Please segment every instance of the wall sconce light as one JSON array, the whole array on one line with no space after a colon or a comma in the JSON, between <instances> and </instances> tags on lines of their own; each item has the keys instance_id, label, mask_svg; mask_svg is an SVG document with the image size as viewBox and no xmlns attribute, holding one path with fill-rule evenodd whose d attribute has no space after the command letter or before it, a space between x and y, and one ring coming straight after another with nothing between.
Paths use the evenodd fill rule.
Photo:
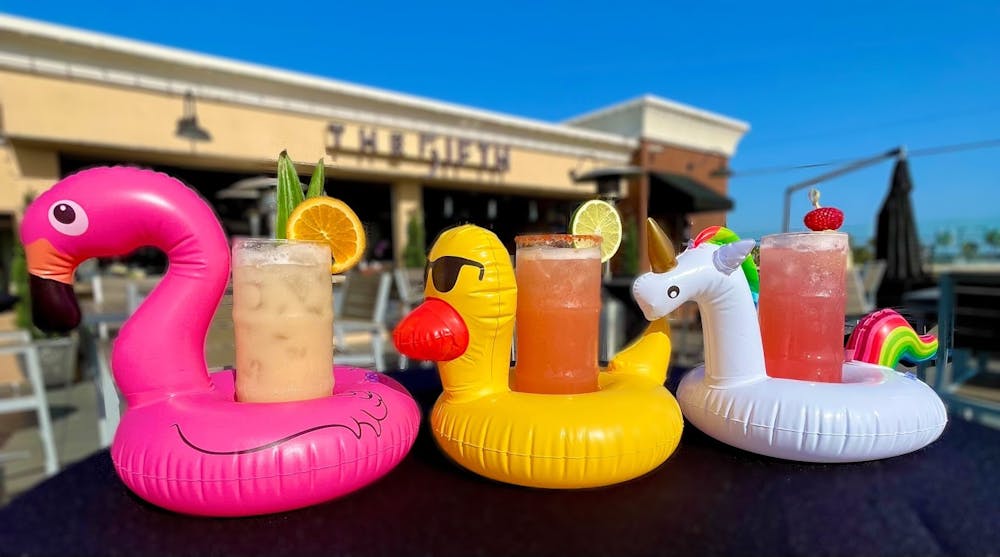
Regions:
<instances>
[{"instance_id":1,"label":"wall sconce light","mask_svg":"<svg viewBox=\"0 0 1000 557\"><path fill-rule=\"evenodd\" d=\"M733 176L733 171L723 162L719 167L711 171L710 176L715 177L720 177L727 178Z\"/></svg>"},{"instance_id":2,"label":"wall sconce light","mask_svg":"<svg viewBox=\"0 0 1000 557\"><path fill-rule=\"evenodd\" d=\"M184 95L183 116L178 120L176 134L179 137L195 141L211 141L211 135L203 128L198 124L195 105L195 100L193 92L189 91Z\"/></svg>"},{"instance_id":3,"label":"wall sconce light","mask_svg":"<svg viewBox=\"0 0 1000 557\"><path fill-rule=\"evenodd\" d=\"M622 179L632 178L643 175L645 171L641 166L624 166L620 167L610 167L598 168L582 174L571 172L571 179L576 183L596 182L597 192L600 197L613 203L619 199L621 194L620 184Z\"/></svg>"}]
</instances>

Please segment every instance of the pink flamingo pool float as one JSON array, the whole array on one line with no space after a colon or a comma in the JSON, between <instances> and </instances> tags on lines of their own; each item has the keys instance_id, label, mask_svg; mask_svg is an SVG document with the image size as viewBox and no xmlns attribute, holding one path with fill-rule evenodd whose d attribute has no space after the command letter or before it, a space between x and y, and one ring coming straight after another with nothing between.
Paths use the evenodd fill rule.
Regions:
<instances>
[{"instance_id":1,"label":"pink flamingo pool float","mask_svg":"<svg viewBox=\"0 0 1000 557\"><path fill-rule=\"evenodd\" d=\"M94 168L68 177L38 197L25 212L21 232L27 255L36 325L47 330L70 330L80 322L80 311L73 293L73 271L87 258L125 254L141 246L155 246L166 253L170 265L163 280L122 328L113 348L112 365L115 381L128 405L110 449L115 468L124 483L142 498L165 508L194 515L239 516L277 512L320 503L359 489L385 475L404 458L414 441L420 421L417 404L401 385L380 374L339 366L334 369L336 387L329 397L294 403L236 403L232 370L209 374L203 353L208 328L225 289L231 267L225 234L212 210L199 195L170 176L134 167Z\"/></svg>"}]
</instances>

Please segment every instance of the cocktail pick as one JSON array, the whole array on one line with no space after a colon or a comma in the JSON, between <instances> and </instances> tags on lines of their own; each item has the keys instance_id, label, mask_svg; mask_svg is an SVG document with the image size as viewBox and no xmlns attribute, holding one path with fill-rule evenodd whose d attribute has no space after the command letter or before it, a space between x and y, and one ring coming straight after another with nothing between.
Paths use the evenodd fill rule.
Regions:
<instances>
[{"instance_id":1,"label":"cocktail pick","mask_svg":"<svg viewBox=\"0 0 1000 557\"><path fill-rule=\"evenodd\" d=\"M811 188L809 192L809 198L814 208L805 215L804 220L806 227L813 231L837 230L841 227L844 221L844 213L839 209L832 207L821 207L819 203L820 194L819 190L815 188Z\"/></svg>"}]
</instances>

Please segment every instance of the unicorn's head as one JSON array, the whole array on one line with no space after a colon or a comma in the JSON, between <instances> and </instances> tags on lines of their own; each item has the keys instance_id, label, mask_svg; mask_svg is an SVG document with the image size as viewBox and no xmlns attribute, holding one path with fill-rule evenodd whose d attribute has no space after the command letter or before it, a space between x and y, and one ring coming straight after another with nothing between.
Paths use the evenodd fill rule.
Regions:
<instances>
[{"instance_id":1,"label":"unicorn's head","mask_svg":"<svg viewBox=\"0 0 1000 557\"><path fill-rule=\"evenodd\" d=\"M719 246L710 242L703 242L676 257L671 243L665 234L653 220L649 218L647 225L650 258L652 271L639 277L633 285L633 295L647 319L652 321L664 317L689 300L700 301L707 295L721 293L732 287L739 287L751 291L743 272L737 273L755 245L754 240L743 240Z\"/></svg>"}]
</instances>

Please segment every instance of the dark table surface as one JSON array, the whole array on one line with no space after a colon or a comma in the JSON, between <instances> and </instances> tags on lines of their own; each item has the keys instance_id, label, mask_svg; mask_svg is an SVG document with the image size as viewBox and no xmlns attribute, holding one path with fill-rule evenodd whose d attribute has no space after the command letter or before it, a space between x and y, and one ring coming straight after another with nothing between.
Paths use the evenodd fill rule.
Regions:
<instances>
[{"instance_id":1,"label":"dark table surface","mask_svg":"<svg viewBox=\"0 0 1000 557\"><path fill-rule=\"evenodd\" d=\"M573 491L536 490L492 482L458 468L441 455L425 425L413 450L397 469L375 484L342 499L294 512L242 519L211 519L182 516L158 509L133 496L116 477L107 451L100 451L27 492L0 511L0 555L24 555L552 555L1000 555L1000 432L953 418L939 441L916 453L882 461L843 465L798 464L755 455L720 444L687 425L679 449L662 467L639 479L607 488ZM394 375L408 386L426 410L441 389L433 370L414 370Z\"/></svg>"}]
</instances>

